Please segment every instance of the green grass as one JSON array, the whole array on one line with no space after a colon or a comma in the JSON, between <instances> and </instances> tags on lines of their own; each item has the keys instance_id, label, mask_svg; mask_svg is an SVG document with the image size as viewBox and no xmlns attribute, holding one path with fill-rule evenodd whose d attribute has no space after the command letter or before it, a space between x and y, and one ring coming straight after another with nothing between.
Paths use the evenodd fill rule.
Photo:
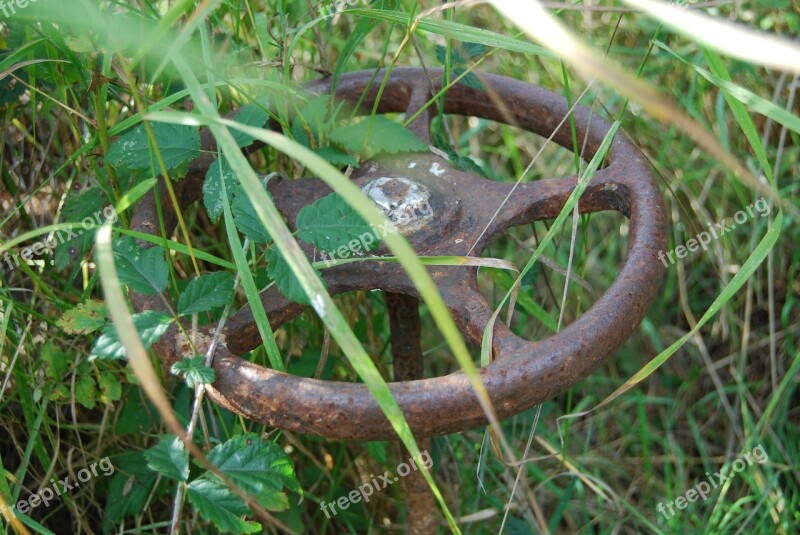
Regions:
<instances>
[{"instance_id":1,"label":"green grass","mask_svg":"<svg viewBox=\"0 0 800 535\"><path fill-rule=\"evenodd\" d=\"M29 5L10 20L0 17L0 153L0 428L0 505L14 503L108 455L117 470L111 477L97 477L33 512L5 531L39 533L115 532L166 533L175 518L187 534L218 532L183 494L190 487L148 470L142 453L158 444L159 436L189 426L197 394L137 346L128 304L109 279L109 242L94 242L94 231L57 251L54 264L46 253L12 270L2 258L81 221L72 196L96 189L121 214L110 238L136 234L128 230L132 208L164 171L177 180L184 169L171 169L164 151L153 151L151 168L136 172L106 164L104 157L121 133L143 122L151 130L162 121L209 125L264 225L308 296L321 295L327 314L305 313L273 332L257 293L269 284L264 245L242 240L236 230L232 198L226 195L220 223L212 223L201 201L182 212L181 228L149 239L167 251L168 290L175 300L195 275L222 269L241 276L233 310L250 302L267 343L247 355L253 362L310 377L319 368L326 379L367 383L410 452L418 447L387 388L392 366L387 308L380 292L355 292L329 298L285 224L261 185L260 175L320 176L371 224L383 221L341 172L302 144L312 125L293 128L293 117L305 104L298 88L302 82L355 70L439 64L436 47L453 52L461 39L488 46L466 66L538 84L589 107L635 142L654 169L667 203L671 249L771 192L776 198L769 214L753 218L668 269L662 289L639 329L598 371L563 394L499 424L504 458L527 459L521 466L503 464L484 427L432 439L430 480L439 499L438 530L468 533L795 533L800 526L800 422L798 392L800 314L798 200L800 140L796 69L786 73L767 47L752 46L746 61L726 56L726 41L686 28L641 13L563 8L554 12L567 29L641 85L608 84L609 67L591 84L562 41L533 42L526 35L530 20L507 20L488 3L416 16L439 3L385 0L352 7L332 20L317 20L319 2L246 0L89 2L60 0ZM512 229L493 240L482 256L507 261L519 271L480 268L479 288L499 312L520 272L520 292L511 329L528 340L543 340L581 316L613 281L625 256L629 222L616 212L573 218L570 204L559 219ZM284 510L244 516L274 533L367 533L403 530L407 518L403 486L394 485L328 520L320 508L408 458L397 442L338 442L278 430L248 421L205 400L198 404L192 442L208 458L214 446L250 431L278 445L291 460L301 492L290 492ZM578 159L582 139L563 149L511 126L473 118L447 117L441 137L493 179L510 182L582 174L589 164ZM473 368L489 358L485 348L466 348L423 265L458 259L419 259L399 235L386 242L426 298L422 313L426 378L465 370L481 393ZM132 362L88 359L99 330L77 332L60 321L67 311L89 299L106 300ZM789 1L689 9L765 33L798 35L800 19ZM249 128L268 147L242 157L234 138L237 127L219 117L266 94L272 119L282 125L284 136ZM719 489L668 518L657 510L760 444L769 461L750 465ZM225 319L218 308L195 316L200 325ZM648 96L652 89L677 115L663 115ZM115 524L123 494L137 508ZM445 69L460 68L452 56Z\"/></svg>"}]
</instances>

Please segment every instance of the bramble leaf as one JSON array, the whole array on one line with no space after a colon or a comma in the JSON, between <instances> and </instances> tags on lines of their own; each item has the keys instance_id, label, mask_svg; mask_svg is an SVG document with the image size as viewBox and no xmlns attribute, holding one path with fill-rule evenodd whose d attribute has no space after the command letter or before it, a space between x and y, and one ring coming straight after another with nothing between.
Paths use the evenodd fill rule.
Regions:
<instances>
[{"instance_id":1,"label":"bramble leaf","mask_svg":"<svg viewBox=\"0 0 800 535\"><path fill-rule=\"evenodd\" d=\"M428 151L428 146L411 131L383 116L374 116L362 119L358 122L335 128L329 133L329 139L339 144L351 152L360 152L365 148L374 153L388 153Z\"/></svg>"},{"instance_id":2,"label":"bramble leaf","mask_svg":"<svg viewBox=\"0 0 800 535\"><path fill-rule=\"evenodd\" d=\"M231 302L233 296L234 278L232 274L224 271L220 271L212 273L201 275L190 282L179 298L178 311L180 315L190 315L196 313L205 312L217 307L226 305Z\"/></svg>"},{"instance_id":3,"label":"bramble leaf","mask_svg":"<svg viewBox=\"0 0 800 535\"><path fill-rule=\"evenodd\" d=\"M144 455L148 462L148 467L157 472L165 476L178 481L187 481L189 476L189 453L182 441L176 435L162 435L157 445L145 451Z\"/></svg>"},{"instance_id":4,"label":"bramble leaf","mask_svg":"<svg viewBox=\"0 0 800 535\"><path fill-rule=\"evenodd\" d=\"M216 378L214 370L210 367L204 364L205 358L203 355L199 355L191 358L185 358L181 361L174 363L170 370L173 375L178 375L182 373L188 386L193 389L200 384L210 384L214 382Z\"/></svg>"},{"instance_id":5,"label":"bramble leaf","mask_svg":"<svg viewBox=\"0 0 800 535\"><path fill-rule=\"evenodd\" d=\"M145 349L149 349L166 331L173 320L170 316L159 311L150 310L139 313L132 316L134 325L141 338ZM102 335L96 340L91 357L107 359L118 359L125 358L127 352L119 339L116 328L112 323L104 328Z\"/></svg>"},{"instance_id":6,"label":"bramble leaf","mask_svg":"<svg viewBox=\"0 0 800 535\"><path fill-rule=\"evenodd\" d=\"M151 247L143 250L132 237L127 236L114 241L113 253L120 282L137 292L143 294L157 294L162 292L168 284L168 267L164 255L163 249L159 247Z\"/></svg>"},{"instance_id":7,"label":"bramble leaf","mask_svg":"<svg viewBox=\"0 0 800 535\"><path fill-rule=\"evenodd\" d=\"M155 140L158 145L166 168L171 170L187 162L200 155L200 136L198 130L191 126L157 122L150 124ZM121 166L131 169L158 169L155 153L150 146L144 125L140 125L124 134L112 144L106 156L106 162L116 167Z\"/></svg>"}]
</instances>

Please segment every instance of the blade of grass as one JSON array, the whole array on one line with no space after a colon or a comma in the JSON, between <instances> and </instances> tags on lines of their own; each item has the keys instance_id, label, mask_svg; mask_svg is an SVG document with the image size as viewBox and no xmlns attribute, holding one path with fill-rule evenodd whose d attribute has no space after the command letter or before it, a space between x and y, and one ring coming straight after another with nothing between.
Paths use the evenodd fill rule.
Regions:
<instances>
[{"instance_id":1,"label":"blade of grass","mask_svg":"<svg viewBox=\"0 0 800 535\"><path fill-rule=\"evenodd\" d=\"M414 21L417 29L459 41L481 44L492 47L505 49L510 51L544 57L554 57L553 53L542 47L488 30L445 20L440 20L421 17L417 17ZM373 9L354 9L344 12L348 15L386 21L408 26L410 21L407 13L402 12Z\"/></svg>"},{"instance_id":2,"label":"blade of grass","mask_svg":"<svg viewBox=\"0 0 800 535\"><path fill-rule=\"evenodd\" d=\"M719 18L705 15L693 10L687 10L665 2L658 2L651 0L623 0L623 2L642 10L677 32L696 42L701 43L726 55L768 67L800 74L800 47L788 40L775 35L771 35L756 31L746 27L725 22Z\"/></svg>"},{"instance_id":3,"label":"blade of grass","mask_svg":"<svg viewBox=\"0 0 800 535\"><path fill-rule=\"evenodd\" d=\"M732 82L728 79L723 79L692 63L672 50L669 46L662 42L655 40L654 45L664 50L694 70L704 78L724 91L724 92L755 111L769 118L795 132L800 134L800 118L781 107Z\"/></svg>"},{"instance_id":4,"label":"blade of grass","mask_svg":"<svg viewBox=\"0 0 800 535\"><path fill-rule=\"evenodd\" d=\"M236 229L226 188L222 186L224 220L226 233L236 266L236 271L240 274L242 285L251 308L256 325L264 343L271 366L278 371L286 371L270 324L251 271ZM218 158L217 163L221 166L222 158Z\"/></svg>"},{"instance_id":5,"label":"blade of grass","mask_svg":"<svg viewBox=\"0 0 800 535\"><path fill-rule=\"evenodd\" d=\"M131 236L138 239L161 246L166 246L167 250L172 250L185 255L189 255L189 250L187 246L183 244L169 239L165 241L162 237L146 233L135 231L128 229L120 228L114 230L122 234ZM232 263L213 255L200 250L194 249L193 251L197 259L216 265L229 270L237 270L236 264Z\"/></svg>"}]
</instances>

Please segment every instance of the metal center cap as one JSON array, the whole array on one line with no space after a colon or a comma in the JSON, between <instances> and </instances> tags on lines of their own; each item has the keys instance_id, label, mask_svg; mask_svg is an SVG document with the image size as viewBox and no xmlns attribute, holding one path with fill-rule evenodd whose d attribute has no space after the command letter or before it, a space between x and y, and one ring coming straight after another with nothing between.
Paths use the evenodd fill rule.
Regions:
<instances>
[{"instance_id":1,"label":"metal center cap","mask_svg":"<svg viewBox=\"0 0 800 535\"><path fill-rule=\"evenodd\" d=\"M373 201L402 234L407 235L424 227L433 218L433 210L430 204L431 193L427 187L405 177L380 177L371 181L362 187L362 191Z\"/></svg>"}]
</instances>

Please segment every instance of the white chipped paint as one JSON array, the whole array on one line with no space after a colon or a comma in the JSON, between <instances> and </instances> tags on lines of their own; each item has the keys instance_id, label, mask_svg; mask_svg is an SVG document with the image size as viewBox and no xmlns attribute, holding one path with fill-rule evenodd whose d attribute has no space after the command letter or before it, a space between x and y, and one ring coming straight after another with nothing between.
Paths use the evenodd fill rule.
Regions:
<instances>
[{"instance_id":1,"label":"white chipped paint","mask_svg":"<svg viewBox=\"0 0 800 535\"><path fill-rule=\"evenodd\" d=\"M444 174L445 173L445 169L441 167L439 163L438 162L434 162L430 168L429 171L433 174L438 177Z\"/></svg>"},{"instance_id":2,"label":"white chipped paint","mask_svg":"<svg viewBox=\"0 0 800 535\"><path fill-rule=\"evenodd\" d=\"M409 169L412 169L416 167L417 163L418 162L411 162L408 166Z\"/></svg>"}]
</instances>

